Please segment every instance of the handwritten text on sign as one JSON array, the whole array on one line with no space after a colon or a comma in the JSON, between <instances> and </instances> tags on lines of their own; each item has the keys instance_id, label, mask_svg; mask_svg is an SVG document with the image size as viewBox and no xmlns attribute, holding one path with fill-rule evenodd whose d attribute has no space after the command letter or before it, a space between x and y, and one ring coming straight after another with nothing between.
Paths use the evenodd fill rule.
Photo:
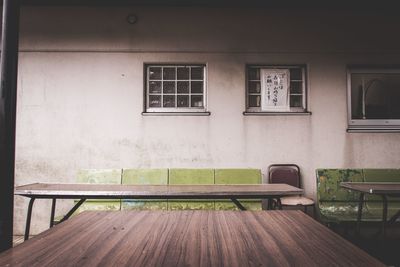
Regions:
<instances>
[{"instance_id":1,"label":"handwritten text on sign","mask_svg":"<svg viewBox=\"0 0 400 267\"><path fill-rule=\"evenodd\" d=\"M262 99L261 108L264 111L290 111L289 100L289 85L290 73L288 69L260 69L261 81L261 95Z\"/></svg>"}]
</instances>

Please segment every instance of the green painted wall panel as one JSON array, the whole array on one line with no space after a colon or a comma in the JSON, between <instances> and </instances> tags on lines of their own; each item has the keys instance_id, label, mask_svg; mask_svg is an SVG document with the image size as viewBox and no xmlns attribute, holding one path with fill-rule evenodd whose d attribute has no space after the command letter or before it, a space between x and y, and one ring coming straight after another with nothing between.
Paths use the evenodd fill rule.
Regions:
<instances>
[{"instance_id":1,"label":"green painted wall panel","mask_svg":"<svg viewBox=\"0 0 400 267\"><path fill-rule=\"evenodd\" d=\"M80 170L78 177L78 182L88 183L137 184L169 184L208 184L215 184L214 169L124 169L123 171L119 170ZM151 200L87 200L78 211L89 210L116 210L123 209L146 210L180 210L187 209L191 210L204 209L216 209L215 201L193 200L188 201L184 200L171 200L167 201ZM254 169L218 169L221 184L252 184L261 183L261 174L260 170ZM241 200L242 204L249 210L261 210L261 201L251 201ZM237 210L237 207L230 201L218 201L218 210Z\"/></svg>"},{"instance_id":2,"label":"green painted wall panel","mask_svg":"<svg viewBox=\"0 0 400 267\"><path fill-rule=\"evenodd\" d=\"M262 182L262 177L260 169L215 169L215 184L261 184Z\"/></svg>"},{"instance_id":3,"label":"green painted wall panel","mask_svg":"<svg viewBox=\"0 0 400 267\"><path fill-rule=\"evenodd\" d=\"M120 184L121 182L121 176L122 170L120 169L83 169L85 170L80 170L78 171L77 180L78 183L84 183L105 184Z\"/></svg>"},{"instance_id":4,"label":"green painted wall panel","mask_svg":"<svg viewBox=\"0 0 400 267\"><path fill-rule=\"evenodd\" d=\"M168 206L168 202L166 201L146 200L122 200L121 205L121 209L124 210L167 210Z\"/></svg>"},{"instance_id":5,"label":"green painted wall panel","mask_svg":"<svg viewBox=\"0 0 400 267\"><path fill-rule=\"evenodd\" d=\"M215 169L215 184L261 184L262 180L261 169ZM218 210L239 210L234 203L230 201L215 201L215 209ZM240 199L239 200L246 209L251 210L262 210L261 204L261 200L257 201L253 201Z\"/></svg>"},{"instance_id":6,"label":"green painted wall panel","mask_svg":"<svg viewBox=\"0 0 400 267\"><path fill-rule=\"evenodd\" d=\"M214 210L214 202L212 201L195 201L197 200L192 201L188 201L182 200L184 201L179 201L169 200L168 203L168 210Z\"/></svg>"},{"instance_id":7,"label":"green painted wall panel","mask_svg":"<svg viewBox=\"0 0 400 267\"><path fill-rule=\"evenodd\" d=\"M77 177L76 179L77 183L81 183L102 184L121 184L121 177L122 169L83 169L78 171ZM95 202L97 203L104 202L105 208L108 204L106 203L114 203L120 205L120 200L116 200L112 199L108 200L98 200L88 199L85 203Z\"/></svg>"},{"instance_id":8,"label":"green painted wall panel","mask_svg":"<svg viewBox=\"0 0 400 267\"><path fill-rule=\"evenodd\" d=\"M364 176L365 182L400 182L400 169L364 169L363 172L364 172Z\"/></svg>"},{"instance_id":9,"label":"green painted wall panel","mask_svg":"<svg viewBox=\"0 0 400 267\"><path fill-rule=\"evenodd\" d=\"M317 169L317 196L320 201L358 201L359 195L358 193L347 189L341 188L340 185L341 182L363 182L363 174L361 169Z\"/></svg>"},{"instance_id":10,"label":"green painted wall panel","mask_svg":"<svg viewBox=\"0 0 400 267\"><path fill-rule=\"evenodd\" d=\"M164 185L168 184L168 169L123 169L122 176L122 184L145 185ZM163 201L155 200L122 200L121 209L126 210L167 210L168 207L167 200Z\"/></svg>"},{"instance_id":11,"label":"green painted wall panel","mask_svg":"<svg viewBox=\"0 0 400 267\"><path fill-rule=\"evenodd\" d=\"M216 201L215 204L215 210L239 210L235 204L231 201ZM243 200L239 202L247 209L245 210L257 211L262 210L262 206L261 201L243 201Z\"/></svg>"},{"instance_id":12,"label":"green painted wall panel","mask_svg":"<svg viewBox=\"0 0 400 267\"><path fill-rule=\"evenodd\" d=\"M364 182L400 182L400 169L364 169ZM382 198L379 196L366 194L365 198L368 202L367 207L371 209L380 209L377 207L382 207ZM399 203L388 203L388 213L393 212L390 210L395 209L399 210ZM399 202L400 198L389 197L388 200L390 202ZM378 204L373 202L378 201Z\"/></svg>"},{"instance_id":13,"label":"green painted wall panel","mask_svg":"<svg viewBox=\"0 0 400 267\"><path fill-rule=\"evenodd\" d=\"M169 184L174 185L183 184L189 185L210 184L214 184L214 169L169 169ZM214 201L194 200L168 200L168 210L214 210Z\"/></svg>"},{"instance_id":14,"label":"green painted wall panel","mask_svg":"<svg viewBox=\"0 0 400 267\"><path fill-rule=\"evenodd\" d=\"M100 201L94 200L92 201L85 201L78 209L74 214L78 214L84 211L108 210L112 210L115 211L120 210L121 206L121 204L120 200L110 201ZM79 201L75 200L74 203L75 204Z\"/></svg>"},{"instance_id":15,"label":"green painted wall panel","mask_svg":"<svg viewBox=\"0 0 400 267\"><path fill-rule=\"evenodd\" d=\"M169 184L173 185L174 184L214 184L214 169L170 169L169 172Z\"/></svg>"},{"instance_id":16,"label":"green painted wall panel","mask_svg":"<svg viewBox=\"0 0 400 267\"><path fill-rule=\"evenodd\" d=\"M400 169L317 169L317 179L318 211L323 221L356 221L358 207L359 193L354 191L348 190L340 187L340 182L396 182L400 181ZM369 221L380 221L382 218L382 207L381 197L374 195L365 194L365 198L366 202L364 203L363 210L362 220ZM392 216L399 210L400 206L399 199L394 198L390 198L388 206L388 217Z\"/></svg>"},{"instance_id":17,"label":"green painted wall panel","mask_svg":"<svg viewBox=\"0 0 400 267\"><path fill-rule=\"evenodd\" d=\"M168 184L168 169L123 169L122 176L122 184L127 184L148 185L164 185Z\"/></svg>"},{"instance_id":18,"label":"green painted wall panel","mask_svg":"<svg viewBox=\"0 0 400 267\"><path fill-rule=\"evenodd\" d=\"M358 204L355 202L344 203L340 202L319 202L318 204L319 214L321 218L322 221L331 222L352 221L356 221L357 217Z\"/></svg>"}]
</instances>

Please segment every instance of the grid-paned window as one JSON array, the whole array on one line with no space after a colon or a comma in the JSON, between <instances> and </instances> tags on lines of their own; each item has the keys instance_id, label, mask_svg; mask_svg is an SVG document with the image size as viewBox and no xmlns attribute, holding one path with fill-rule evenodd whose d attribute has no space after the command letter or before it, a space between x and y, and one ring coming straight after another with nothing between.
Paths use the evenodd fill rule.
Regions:
<instances>
[{"instance_id":1,"label":"grid-paned window","mask_svg":"<svg viewBox=\"0 0 400 267\"><path fill-rule=\"evenodd\" d=\"M146 112L204 112L206 109L205 65L146 65Z\"/></svg>"},{"instance_id":2,"label":"grid-paned window","mask_svg":"<svg viewBox=\"0 0 400 267\"><path fill-rule=\"evenodd\" d=\"M304 112L307 110L306 87L306 71L305 66L300 65L290 66L270 66L251 65L247 67L246 112Z\"/></svg>"}]
</instances>

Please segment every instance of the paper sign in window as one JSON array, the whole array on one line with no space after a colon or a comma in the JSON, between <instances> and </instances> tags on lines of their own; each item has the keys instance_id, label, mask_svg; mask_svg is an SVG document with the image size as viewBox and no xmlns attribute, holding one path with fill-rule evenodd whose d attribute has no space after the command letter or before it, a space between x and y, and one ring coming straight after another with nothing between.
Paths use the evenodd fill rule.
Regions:
<instances>
[{"instance_id":1,"label":"paper sign in window","mask_svg":"<svg viewBox=\"0 0 400 267\"><path fill-rule=\"evenodd\" d=\"M288 69L260 69L261 83L261 95L262 99L261 104L261 111L290 111L289 98L289 89L290 73Z\"/></svg>"}]
</instances>

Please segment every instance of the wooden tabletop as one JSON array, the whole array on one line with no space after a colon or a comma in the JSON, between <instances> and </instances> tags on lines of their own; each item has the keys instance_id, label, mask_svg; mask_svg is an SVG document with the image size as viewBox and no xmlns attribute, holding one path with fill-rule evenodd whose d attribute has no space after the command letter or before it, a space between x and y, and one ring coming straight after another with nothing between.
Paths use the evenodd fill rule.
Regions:
<instances>
[{"instance_id":1,"label":"wooden tabletop","mask_svg":"<svg viewBox=\"0 0 400 267\"><path fill-rule=\"evenodd\" d=\"M272 196L281 196L302 194L303 190L286 184L229 185L136 185L97 184L56 184L36 183L15 187L15 194L29 197L48 198L54 197L61 198L130 198L186 198L256 198L260 198Z\"/></svg>"},{"instance_id":2,"label":"wooden tabletop","mask_svg":"<svg viewBox=\"0 0 400 267\"><path fill-rule=\"evenodd\" d=\"M343 182L339 185L344 188L360 192L372 194L376 194L395 195L399 195L400 197L400 183L375 183L353 182Z\"/></svg>"},{"instance_id":3,"label":"wooden tabletop","mask_svg":"<svg viewBox=\"0 0 400 267\"><path fill-rule=\"evenodd\" d=\"M233 266L376 266L384 266L379 261L345 240L300 211L261 211L257 212L217 211L102 211L98 212L90 211L76 216L11 249L0 254L0 266L10 265L15 266Z\"/></svg>"}]
</instances>

